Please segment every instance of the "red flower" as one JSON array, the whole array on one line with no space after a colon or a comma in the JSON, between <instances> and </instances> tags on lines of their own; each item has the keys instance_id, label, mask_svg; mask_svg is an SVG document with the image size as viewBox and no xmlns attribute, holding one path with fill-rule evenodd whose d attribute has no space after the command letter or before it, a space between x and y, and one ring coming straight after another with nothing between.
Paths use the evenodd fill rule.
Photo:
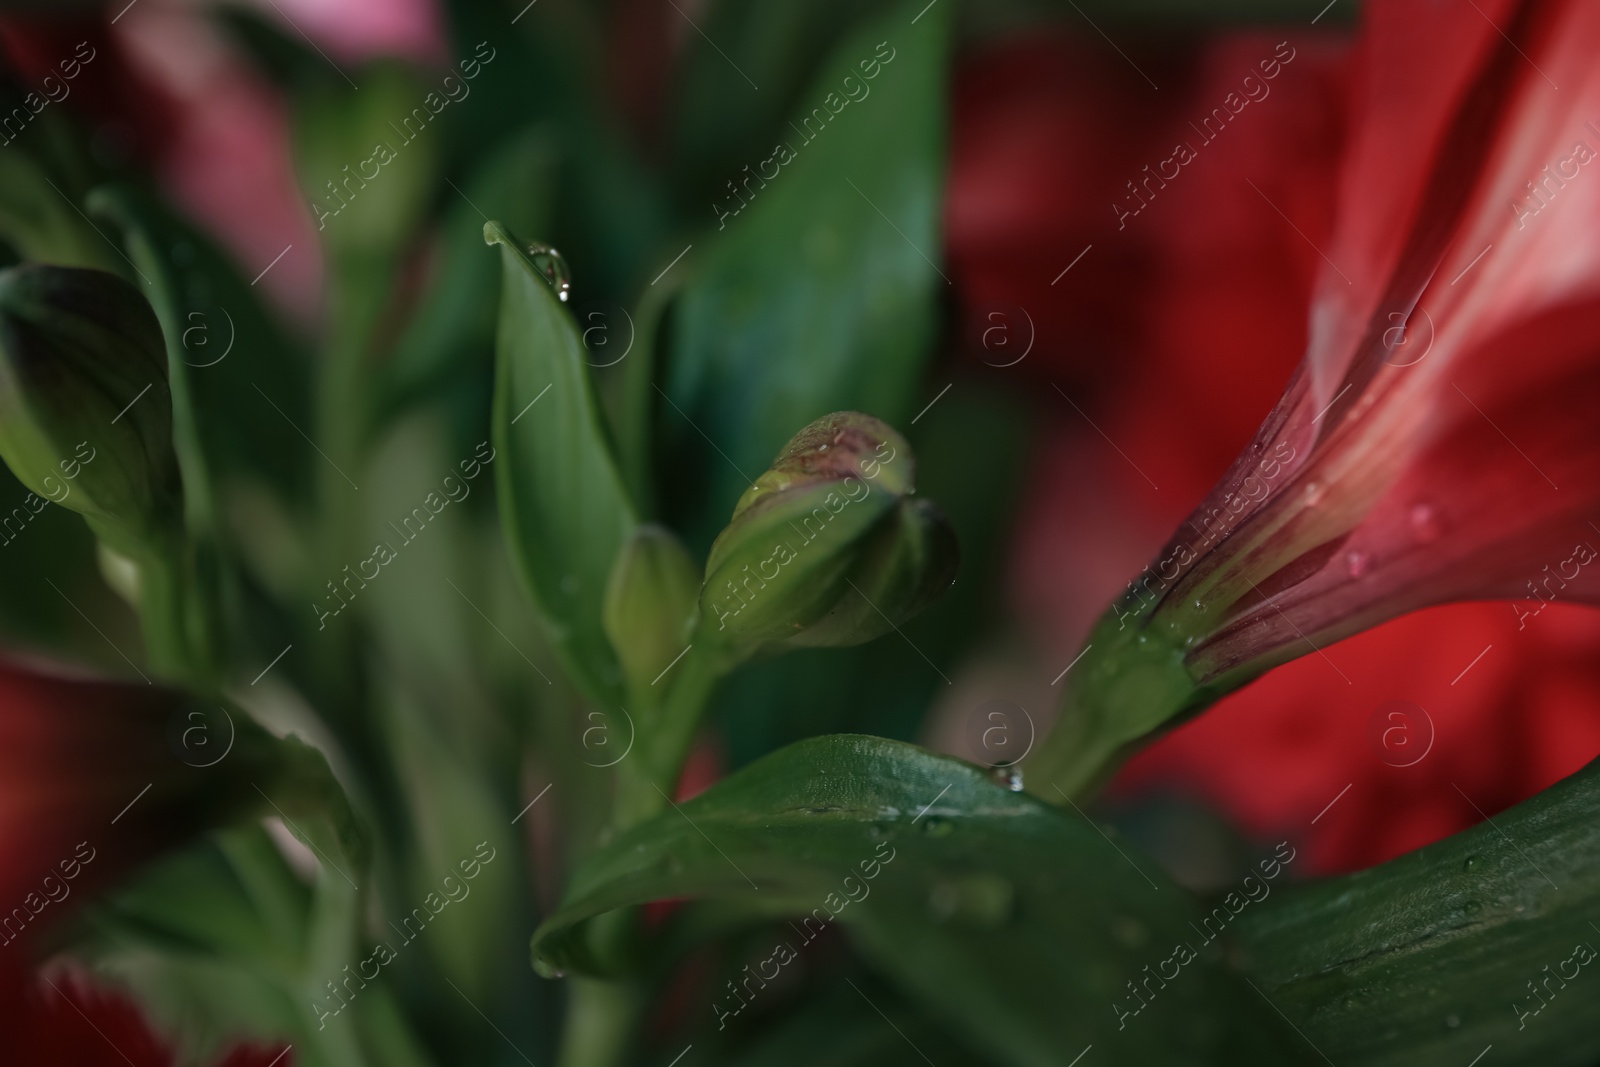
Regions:
<instances>
[{"instance_id":1,"label":"red flower","mask_svg":"<svg viewBox=\"0 0 1600 1067\"><path fill-rule=\"evenodd\" d=\"M1303 230L1320 239L1328 228L1342 123L1342 36L1268 35L1253 30L1178 48L1134 48L1141 67L1160 73L1161 91L1100 39L1046 33L989 48L966 60L957 72L952 108L951 165L946 207L947 257L963 303L969 341L995 366L1015 357L995 346L1002 335L1027 334L1023 311L1035 326L1035 345L1016 371L1058 379L1100 420L1075 383L1113 390L1136 387L1202 388L1205 402L1181 411L1183 420L1212 415L1214 403L1250 410L1253 421L1271 401L1304 336L1303 304L1320 260L1255 190L1252 180ZM1169 180L1159 175L1178 144L1193 142L1196 156ZM1232 118L1207 141L1195 128L1218 107ZM1259 371L1247 377L1204 373L1216 359ZM1195 475L1194 498L1215 479L1219 468L1208 463ZM1132 182L1149 206L1129 218ZM1247 431L1217 456L1226 463L1249 436ZM1230 96L1241 110L1235 116L1223 106Z\"/></svg>"},{"instance_id":2,"label":"red flower","mask_svg":"<svg viewBox=\"0 0 1600 1067\"><path fill-rule=\"evenodd\" d=\"M136 865L246 810L267 805L252 783L273 792L291 748L278 743L241 715L163 687L97 680L0 659L0 952L23 953L17 941L32 943L85 900Z\"/></svg>"},{"instance_id":3,"label":"red flower","mask_svg":"<svg viewBox=\"0 0 1600 1067\"><path fill-rule=\"evenodd\" d=\"M5 1032L8 1061L22 1065L67 1064L78 1067L176 1067L180 1059L163 1038L153 1031L137 1006L126 995L96 985L84 976L52 967L48 974L35 974L20 965L20 957L0 956L0 1031ZM295 1054L275 1047L239 1046L217 1061L214 1067L294 1067Z\"/></svg>"},{"instance_id":4,"label":"red flower","mask_svg":"<svg viewBox=\"0 0 1600 1067\"><path fill-rule=\"evenodd\" d=\"M1499 36L1476 12L1478 50L1437 45L1452 37L1423 19L1451 18L1451 32L1469 33L1462 20L1415 5L1376 7L1354 75L1350 149L1342 153L1341 60L1329 45L1292 40L1301 55L1275 84L1275 96L1235 125L1123 232L1153 222L1141 270L1107 263L1097 291L1142 310L1137 327L1115 340L1116 367L1098 393L1077 389L1039 468L1014 560L1014 598L1054 640L1050 678L1073 658L1096 612L1143 562L1243 444L1272 401L1260 387L1285 378L1306 341L1307 266L1323 271L1321 291L1346 287L1321 253L1361 284L1341 251L1355 239L1350 217L1406 195L1402 175L1420 183L1428 160L1399 160L1406 152L1434 159L1443 115ZM1273 671L1135 757L1118 782L1118 794L1167 782L1203 790L1255 833L1293 834L1322 870L1367 866L1455 831L1570 774L1600 748L1600 731L1592 727L1598 630L1584 614L1555 607L1520 631L1517 610L1500 602L1431 609L1327 648L1332 635L1314 638L1352 685L1315 654ZM968 76L958 83L950 216L953 263L981 273L987 302L1032 275L1036 299L1053 299L1079 318L1093 316L1069 285L1088 282L1100 244L1052 291L1047 284L1089 237L1070 245L1064 228L1086 217L1082 197L1030 197L1030 190L1104 188L1126 177L1117 161L1134 135L1110 125L1107 145L1084 127L1072 138L1036 117L1073 106L1029 100L1034 126L1015 119L1019 93L996 93ZM1370 738L1370 721L1395 698L1426 708L1436 738L1424 761L1403 767ZM1545 49L1573 4L1534 10L1539 53L1514 34L1532 61L1573 97L1585 93L1586 68L1562 78ZM1006 197L1019 203L1004 257L975 230L957 227L958 201L976 194L992 202L992 219L1006 219ZM1508 121L1542 137L1558 122L1530 94L1531 65ZM1474 301L1512 319L1539 304L1493 282L1474 292ZM1024 173L959 157L980 145L992 161L1031 137L1037 164ZM1119 97L1064 78L1052 89L1035 81L1029 93L1077 93L1104 113ZM1189 80L1169 118L1205 112L1217 87ZM1404 363L1427 346L1426 317L1391 337ZM1527 229L1553 220L1587 174L1580 174L1533 216L1521 210ZM1026 82L1027 70L1001 53L970 65L1013 83ZM1448 399L1493 431L1448 384L1428 412L1449 419ZM1492 389L1473 400L1492 414L1519 405L1513 394ZM1201 50L1210 57L1237 56L1247 38L1222 38ZM1571 248L1553 259L1579 278L1585 248ZM1594 476L1568 484L1541 462L1565 492L1594 496ZM1520 254L1501 269L1523 279L1539 265ZM1516 577L1522 583L1559 569L1564 553ZM1232 137L1257 132L1283 150L1255 150ZM1507 151L1495 147L1476 180L1507 164ZM1439 362L1451 337L1437 330L1426 362ZM1572 153L1567 146L1521 178L1525 183ZM1480 7L1510 35L1512 23L1502 5ZM1522 494L1548 486L1526 463ZM1561 373L1559 362L1546 353L1529 373ZM1429 111L1410 100L1424 90L1441 94ZM1418 63L1459 67L1438 91L1438 70ZM1336 197L1339 178L1338 245L1329 235ZM1508 200L1497 207L1511 228L1519 221ZM1083 358L1062 340L1051 356ZM1387 79L1411 83L1406 95L1378 83ZM1168 74L1149 63L1168 100ZM1496 435L1503 459L1524 462ZM1262 607L1248 588L1241 608ZM1145 66L1138 42L1121 42ZM1413 190L1413 207L1437 201ZM1459 269L1434 281L1448 289ZM1295 74L1324 87L1312 94Z\"/></svg>"},{"instance_id":5,"label":"red flower","mask_svg":"<svg viewBox=\"0 0 1600 1067\"><path fill-rule=\"evenodd\" d=\"M1486 15L1410 2L1376 6L1363 45L1363 80L1340 190L1338 221L1314 297L1308 355L1252 445L1096 629L1094 657L1076 677L1079 710L1046 746L1041 766L1077 786L1114 752L1182 711L1196 709L1274 665L1407 610L1447 601L1521 594L1535 605L1599 590L1587 519L1600 503L1600 441L1591 414L1600 398L1600 366L1592 337L1600 320L1600 257L1566 237L1600 213L1600 183L1583 186L1583 170L1600 139L1584 122L1600 96L1600 80L1585 57L1600 39L1600 9L1566 3L1493 5ZM1434 57L1423 76L1398 56Z\"/></svg>"}]
</instances>

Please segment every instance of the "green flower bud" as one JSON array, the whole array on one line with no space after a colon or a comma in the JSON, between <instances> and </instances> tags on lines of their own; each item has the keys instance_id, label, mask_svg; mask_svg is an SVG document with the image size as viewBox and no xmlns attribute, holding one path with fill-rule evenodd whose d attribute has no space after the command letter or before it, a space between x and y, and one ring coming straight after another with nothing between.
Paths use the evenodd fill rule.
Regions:
<instances>
[{"instance_id":1,"label":"green flower bud","mask_svg":"<svg viewBox=\"0 0 1600 1067\"><path fill-rule=\"evenodd\" d=\"M134 287L117 276L103 271L29 264L0 271L0 454L17 478L37 494L84 515L96 533L120 550L134 551L180 512L181 486L172 441L172 418L164 340L154 311Z\"/></svg>"},{"instance_id":2,"label":"green flower bud","mask_svg":"<svg viewBox=\"0 0 1600 1067\"><path fill-rule=\"evenodd\" d=\"M914 460L905 439L877 418L846 411L818 419L790 440L769 470L739 498L732 519L712 547L701 602L703 626L722 641L747 653L766 645L845 646L871 640L928 605L952 579L957 555L953 534L936 508L908 499L914 490Z\"/></svg>"},{"instance_id":3,"label":"green flower bud","mask_svg":"<svg viewBox=\"0 0 1600 1067\"><path fill-rule=\"evenodd\" d=\"M959 548L952 528L940 509L930 501L902 500L866 545L848 587L828 612L785 642L791 646L840 647L874 640L928 607L953 583L959 562Z\"/></svg>"},{"instance_id":4,"label":"green flower bud","mask_svg":"<svg viewBox=\"0 0 1600 1067\"><path fill-rule=\"evenodd\" d=\"M694 620L701 575L684 548L670 531L652 523L639 526L623 545L610 574L602 610L602 624L633 692L643 692L685 649Z\"/></svg>"}]
</instances>

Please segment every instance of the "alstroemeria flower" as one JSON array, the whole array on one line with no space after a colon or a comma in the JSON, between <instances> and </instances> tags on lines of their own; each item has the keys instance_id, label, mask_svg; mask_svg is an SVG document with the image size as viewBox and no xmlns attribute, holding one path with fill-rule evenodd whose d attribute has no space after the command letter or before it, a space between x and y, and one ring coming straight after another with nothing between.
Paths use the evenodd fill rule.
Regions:
<instances>
[{"instance_id":1,"label":"alstroemeria flower","mask_svg":"<svg viewBox=\"0 0 1600 1067\"><path fill-rule=\"evenodd\" d=\"M180 1056L175 1042L160 1034L125 990L103 984L81 970L51 965L45 973L36 973L21 956L0 953L0 1031L5 1034L9 1062L21 1064L70 1064L76 1067L175 1067L194 1064L193 1057ZM210 1062L211 1067L295 1067L294 1055L276 1046L240 1045Z\"/></svg>"},{"instance_id":2,"label":"alstroemeria flower","mask_svg":"<svg viewBox=\"0 0 1600 1067\"><path fill-rule=\"evenodd\" d=\"M285 773L306 769L298 755L310 751L273 739L242 714L157 685L105 681L0 659L0 952L18 940L32 942L87 898L138 864L213 827L268 805L258 788L289 807Z\"/></svg>"},{"instance_id":3,"label":"alstroemeria flower","mask_svg":"<svg viewBox=\"0 0 1600 1067\"><path fill-rule=\"evenodd\" d=\"M1270 667L1408 610L1456 600L1508 598L1507 612L1531 613L1553 600L1593 600L1599 591L1600 425L1600 246L1590 239L1600 212L1600 107L1600 8L1569 0L1448 6L1398 0L1373 5L1368 14L1335 229L1313 299L1307 355L1253 443L1090 635L1094 653L1075 674L1072 705L1035 765L1064 788L1081 788L1118 750L1183 712L1195 710Z\"/></svg>"}]
</instances>

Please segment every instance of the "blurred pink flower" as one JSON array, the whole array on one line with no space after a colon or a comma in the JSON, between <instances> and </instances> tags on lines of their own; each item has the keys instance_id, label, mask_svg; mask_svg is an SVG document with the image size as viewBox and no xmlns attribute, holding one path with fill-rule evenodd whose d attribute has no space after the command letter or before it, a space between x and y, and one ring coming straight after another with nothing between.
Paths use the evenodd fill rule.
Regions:
<instances>
[{"instance_id":1,"label":"blurred pink flower","mask_svg":"<svg viewBox=\"0 0 1600 1067\"><path fill-rule=\"evenodd\" d=\"M434 0L247 0L267 18L285 25L289 32L306 36L337 59L359 60L378 55L411 58L423 63L439 61L443 55L443 38L439 11Z\"/></svg>"},{"instance_id":2,"label":"blurred pink flower","mask_svg":"<svg viewBox=\"0 0 1600 1067\"><path fill-rule=\"evenodd\" d=\"M313 324L322 307L323 266L310 211L296 183L292 164L288 109L280 94L260 77L217 30L203 7L147 4L131 8L112 29L138 73L173 104L166 142L156 167L176 202L231 250L247 278L273 264L260 283L303 327ZM430 0L259 0L257 7L292 37L302 36L340 69L376 55L403 56L426 64L443 60L444 46L437 8Z\"/></svg>"}]
</instances>

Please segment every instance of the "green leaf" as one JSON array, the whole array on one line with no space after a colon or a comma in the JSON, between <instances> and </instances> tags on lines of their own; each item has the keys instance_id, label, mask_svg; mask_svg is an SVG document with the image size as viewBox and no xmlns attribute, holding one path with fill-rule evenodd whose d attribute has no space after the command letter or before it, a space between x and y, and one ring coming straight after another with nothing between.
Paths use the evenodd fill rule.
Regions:
<instances>
[{"instance_id":1,"label":"green leaf","mask_svg":"<svg viewBox=\"0 0 1600 1067\"><path fill-rule=\"evenodd\" d=\"M818 1063L832 1067L926 1067L930 1055L940 1067L976 1067L991 1061L977 1057L953 1038L932 1013L915 1013L896 992L858 971L853 977L829 975L826 990L788 1016L751 1023L752 1041L736 1055L718 1061L737 1067L810 1067Z\"/></svg>"},{"instance_id":2,"label":"green leaf","mask_svg":"<svg viewBox=\"0 0 1600 1067\"><path fill-rule=\"evenodd\" d=\"M602 601L614 560L638 521L611 451L576 327L545 278L534 267L514 237L496 222L484 226L485 241L501 246L503 275L493 419L497 485L506 537L520 573L575 681L592 698L613 705L622 688L618 663L602 626Z\"/></svg>"},{"instance_id":3,"label":"green leaf","mask_svg":"<svg viewBox=\"0 0 1600 1067\"><path fill-rule=\"evenodd\" d=\"M1324 1054L1342 1067L1470 1062L1492 1044L1494 1062L1538 1063L1546 1067L1593 1064L1600 1055L1600 1030L1594 1026L1593 1003L1600 981L1594 950L1600 943L1600 823L1600 763L1591 763L1577 774L1484 824L1368 871L1322 881L1270 899L1242 915L1239 934L1254 981ZM1590 945L1587 965L1574 958L1574 947Z\"/></svg>"},{"instance_id":4,"label":"green leaf","mask_svg":"<svg viewBox=\"0 0 1600 1067\"><path fill-rule=\"evenodd\" d=\"M1007 1064L1062 1064L1092 1043L1108 1063L1285 1063L1306 1061L1312 1053L1218 964L1195 931L1201 912L1195 901L1148 864L1138 869L1083 818L1001 788L970 764L896 742L847 734L804 741L763 759L673 810L618 836L576 872L563 905L534 935L534 960L543 970L593 970L582 921L616 908L664 897L700 896L804 918L784 940L799 953L830 913L836 913L863 955L913 1000ZM1114 1004L1133 999L1123 983L1141 979L1186 940L1202 948L1140 1015L1120 1020Z\"/></svg>"},{"instance_id":5,"label":"green leaf","mask_svg":"<svg viewBox=\"0 0 1600 1067\"><path fill-rule=\"evenodd\" d=\"M380 59L358 70L361 88L339 80L305 90L295 102L295 161L299 179L333 270L396 269L395 258L411 238L434 188L439 145L433 122L439 113L424 104L432 88L406 64Z\"/></svg>"},{"instance_id":6,"label":"green leaf","mask_svg":"<svg viewBox=\"0 0 1600 1067\"><path fill-rule=\"evenodd\" d=\"M165 334L173 404L174 434L193 523L196 503L202 506L205 527L216 522L214 498L243 475L269 485L283 500L301 498L311 448L290 424L309 426L309 362L264 307L231 260L207 238L152 198L121 185L96 188L88 200L91 214L109 220L125 234L129 256L150 285L146 290Z\"/></svg>"},{"instance_id":7,"label":"green leaf","mask_svg":"<svg viewBox=\"0 0 1600 1067\"><path fill-rule=\"evenodd\" d=\"M51 177L42 164L20 150L0 153L0 235L23 259L63 266L76 266L123 272L126 264L78 211L60 184Z\"/></svg>"},{"instance_id":8,"label":"green leaf","mask_svg":"<svg viewBox=\"0 0 1600 1067\"><path fill-rule=\"evenodd\" d=\"M937 5L912 24L922 4L908 2L843 40L816 80L801 95L798 113L772 133L793 157L788 163L764 165L775 149L750 160L750 185L743 202L724 187L718 209L707 203L704 219L715 227L674 269L692 272L671 316L667 382L659 416L668 444L668 473L693 470L695 477L666 498L695 544L708 542L735 499L783 444L787 434L831 410L860 410L894 424L905 424L934 334L938 291L946 284L932 260L940 254L948 4ZM862 63L877 64L875 77L865 78ZM748 180L743 170L726 178Z\"/></svg>"},{"instance_id":9,"label":"green leaf","mask_svg":"<svg viewBox=\"0 0 1600 1067\"><path fill-rule=\"evenodd\" d=\"M763 158L770 151L769 134L782 127L789 111L801 102L800 94L842 35L891 6L882 0L765 0L760 5L721 0L707 5L695 21L706 33L689 38L674 86L676 99L672 147L676 184L694 198L693 208L704 211L704 201L753 158ZM759 91L751 87L747 74L759 84Z\"/></svg>"}]
</instances>

